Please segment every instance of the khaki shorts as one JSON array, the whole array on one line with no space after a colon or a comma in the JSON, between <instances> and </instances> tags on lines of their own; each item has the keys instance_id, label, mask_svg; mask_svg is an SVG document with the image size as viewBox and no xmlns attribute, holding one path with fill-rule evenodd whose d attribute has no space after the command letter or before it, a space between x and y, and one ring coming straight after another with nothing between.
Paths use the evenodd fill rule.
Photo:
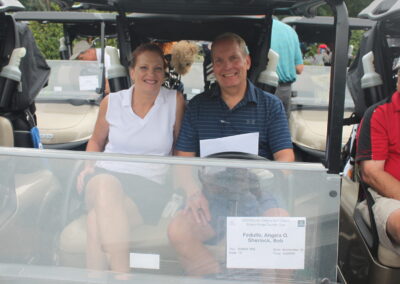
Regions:
<instances>
[{"instance_id":1,"label":"khaki shorts","mask_svg":"<svg viewBox=\"0 0 400 284\"><path fill-rule=\"evenodd\" d=\"M373 206L373 210L380 244L385 247L395 252L400 256L400 244L394 243L388 235L386 229L387 220L391 214L395 211L400 209L400 201L393 199L384 197L380 195L370 188L369 190L375 202ZM369 214L366 199L359 204L358 203L357 207L361 212L364 220L369 224Z\"/></svg>"}]
</instances>

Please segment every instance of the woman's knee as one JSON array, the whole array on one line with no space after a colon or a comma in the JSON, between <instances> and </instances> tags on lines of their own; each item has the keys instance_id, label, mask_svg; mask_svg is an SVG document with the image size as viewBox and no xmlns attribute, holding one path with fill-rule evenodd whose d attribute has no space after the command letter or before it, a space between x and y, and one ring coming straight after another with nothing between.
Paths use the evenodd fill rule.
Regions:
<instances>
[{"instance_id":1,"label":"woman's knee","mask_svg":"<svg viewBox=\"0 0 400 284\"><path fill-rule=\"evenodd\" d=\"M180 242L184 241L192 232L189 218L181 211L182 212L178 212L176 216L172 219L168 227L168 228L167 232L169 240L173 243Z\"/></svg>"},{"instance_id":2,"label":"woman's knee","mask_svg":"<svg viewBox=\"0 0 400 284\"><path fill-rule=\"evenodd\" d=\"M86 202L89 209L100 206L114 206L115 203L122 203L125 195L121 184L117 178L107 174L102 174L92 178L87 184L86 193Z\"/></svg>"}]
</instances>

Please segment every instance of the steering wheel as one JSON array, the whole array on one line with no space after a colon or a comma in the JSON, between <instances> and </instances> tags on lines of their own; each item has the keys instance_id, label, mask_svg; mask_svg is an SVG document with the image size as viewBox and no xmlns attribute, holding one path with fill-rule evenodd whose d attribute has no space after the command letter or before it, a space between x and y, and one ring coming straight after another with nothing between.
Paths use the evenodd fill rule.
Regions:
<instances>
[{"instance_id":1,"label":"steering wheel","mask_svg":"<svg viewBox=\"0 0 400 284\"><path fill-rule=\"evenodd\" d=\"M267 158L253 154L243 152L233 151L229 151L225 152L221 152L213 154L207 156L207 158L216 158L235 159L254 160L259 160L270 161Z\"/></svg>"},{"instance_id":2,"label":"steering wheel","mask_svg":"<svg viewBox=\"0 0 400 284\"><path fill-rule=\"evenodd\" d=\"M285 179L280 171L273 171L257 169L254 169L254 171L250 170L264 180L264 186L266 186L270 189L280 189L284 186L281 182ZM250 160L267 161L271 161L264 157L253 154L243 152L231 151L226 152L221 152L213 154L207 156L207 158L214 158L235 159ZM204 176L204 172L199 172L199 178L202 182L206 182L212 180ZM262 172L261 176L255 172ZM229 164L225 166L229 168Z\"/></svg>"}]
</instances>

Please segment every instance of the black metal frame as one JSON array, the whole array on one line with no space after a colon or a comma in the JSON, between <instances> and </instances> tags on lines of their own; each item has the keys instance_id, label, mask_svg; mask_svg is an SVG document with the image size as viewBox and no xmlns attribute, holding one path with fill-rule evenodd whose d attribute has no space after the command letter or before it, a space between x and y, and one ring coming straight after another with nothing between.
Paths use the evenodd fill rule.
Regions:
<instances>
[{"instance_id":1,"label":"black metal frame","mask_svg":"<svg viewBox=\"0 0 400 284\"><path fill-rule=\"evenodd\" d=\"M341 153L342 141L342 134L344 107L346 76L348 60L347 54L349 26L346 4L341 0L327 0L327 1L334 13L335 33L335 47L333 53L333 62L331 72L330 97L329 102L327 140L325 158L325 166L330 174L338 174L342 169ZM261 37L258 45L261 50L265 50L265 52L259 52L253 59L253 66L249 73L249 78L254 82L258 76L264 69L268 60L267 56L269 48L270 42L267 37L270 33L272 19L273 5L266 7L265 27L265 37ZM119 13L117 20L117 28L120 42L121 62L124 66L128 66L129 53L132 39L129 36L127 21L123 7L114 6ZM316 7L320 5L322 1L310 1L315 4L309 7ZM242 14L246 14L245 10Z\"/></svg>"},{"instance_id":2,"label":"black metal frame","mask_svg":"<svg viewBox=\"0 0 400 284\"><path fill-rule=\"evenodd\" d=\"M342 168L341 154L342 142L342 135L346 80L346 76L348 59L347 54L349 25L347 9L343 1L338 1L330 0L328 2L335 13L334 18L335 28L335 47L333 53L333 58L331 72L331 80L329 102L328 122L327 137L325 159L325 165L328 170L328 173L333 173L337 174L341 172Z\"/></svg>"},{"instance_id":3,"label":"black metal frame","mask_svg":"<svg viewBox=\"0 0 400 284\"><path fill-rule=\"evenodd\" d=\"M269 47L269 41L267 37L270 33L272 20L271 15L274 13L282 13L303 14L308 15L314 13L315 9L324 3L328 4L334 13L335 33L335 46L333 56L333 62L331 72L331 79L328 122L327 139L325 159L325 165L329 173L340 173L342 164L340 157L343 120L346 74L346 69L348 61L347 53L349 26L346 7L343 0L312 0L308 1L280 0L259 0L255 1L249 1L248 8L240 11L240 15L265 14L265 36L261 37L257 47L261 50L265 50L265 52L260 52L255 55L252 68L249 73L249 78L254 82L258 76L263 70L268 60L267 55ZM81 2L91 5L97 9L112 10L119 12L119 14L116 18L117 25L116 30L119 40L119 46L121 54L121 63L127 67L129 63L130 59L131 39L129 35L129 28L127 18L125 14L128 10L134 12L149 12L149 8L153 12L160 12L166 14L170 14L177 13L177 10L172 10L170 5L163 5L166 7L159 7L159 11L154 11L154 5L140 1L126 1L128 0L115 1L97 0L85 0ZM209 16L204 12L209 11L210 2L203 0L190 1L182 0L174 0L184 4L177 9L182 10L186 9L196 15ZM225 15L232 14L232 11L226 11L225 6L223 2L213 2L214 15ZM70 0L60 0L67 4L72 5L74 1ZM70 39L67 38L65 42L70 43ZM246 1L242 1L238 4L242 4Z\"/></svg>"}]
</instances>

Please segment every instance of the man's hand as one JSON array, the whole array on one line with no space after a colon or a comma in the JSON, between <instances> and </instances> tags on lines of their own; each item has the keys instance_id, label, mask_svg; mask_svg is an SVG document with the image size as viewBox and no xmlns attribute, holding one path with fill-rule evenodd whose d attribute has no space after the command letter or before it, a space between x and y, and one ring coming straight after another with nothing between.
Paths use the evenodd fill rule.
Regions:
<instances>
[{"instance_id":1,"label":"man's hand","mask_svg":"<svg viewBox=\"0 0 400 284\"><path fill-rule=\"evenodd\" d=\"M295 158L294 154L293 149L284 149L274 153L273 156L273 157L275 161L284 162L294 162Z\"/></svg>"},{"instance_id":2,"label":"man's hand","mask_svg":"<svg viewBox=\"0 0 400 284\"><path fill-rule=\"evenodd\" d=\"M209 209L208 202L204 195L203 195L201 191L197 191L187 197L187 201L185 209L185 214L189 214L191 211L196 222L205 225L211 220L211 215Z\"/></svg>"}]
</instances>

